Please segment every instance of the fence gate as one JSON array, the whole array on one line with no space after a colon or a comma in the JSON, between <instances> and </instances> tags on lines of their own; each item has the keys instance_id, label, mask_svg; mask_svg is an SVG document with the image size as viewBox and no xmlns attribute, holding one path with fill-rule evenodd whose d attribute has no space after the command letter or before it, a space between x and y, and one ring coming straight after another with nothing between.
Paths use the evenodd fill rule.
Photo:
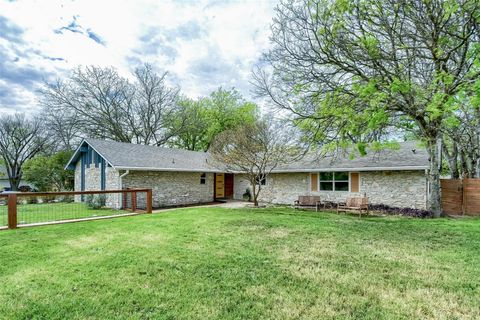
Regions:
<instances>
[{"instance_id":1,"label":"fence gate","mask_svg":"<svg viewBox=\"0 0 480 320\"><path fill-rule=\"evenodd\" d=\"M442 204L444 213L449 214L453 214L480 215L480 179L465 179L461 180L447 179L441 179L442 197Z\"/></svg>"}]
</instances>

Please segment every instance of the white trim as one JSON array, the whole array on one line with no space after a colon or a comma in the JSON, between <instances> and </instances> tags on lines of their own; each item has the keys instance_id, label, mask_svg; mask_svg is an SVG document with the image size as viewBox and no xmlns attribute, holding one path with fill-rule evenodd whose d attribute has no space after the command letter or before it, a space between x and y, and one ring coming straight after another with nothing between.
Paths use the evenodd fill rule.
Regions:
<instances>
[{"instance_id":1,"label":"white trim","mask_svg":"<svg viewBox=\"0 0 480 320\"><path fill-rule=\"evenodd\" d=\"M305 169L283 169L273 170L272 173L294 173L299 172L297 173L310 172L347 172L378 171L404 171L425 170L429 167L425 166L398 166L396 167L368 167L336 168L335 167L329 168Z\"/></svg>"},{"instance_id":2,"label":"white trim","mask_svg":"<svg viewBox=\"0 0 480 320\"><path fill-rule=\"evenodd\" d=\"M104 155L99 152L89 143L87 139L83 138L76 150L67 163L67 164L64 168L64 170L68 170L68 167L73 159L79 151L82 146L83 143L85 142L98 154L104 159L107 163L108 164L115 169L117 169ZM92 155L92 159L89 159L89 164L93 158L93 153Z\"/></svg>"},{"instance_id":3,"label":"white trim","mask_svg":"<svg viewBox=\"0 0 480 320\"><path fill-rule=\"evenodd\" d=\"M73 159L79 151L79 149L80 149L82 145L85 140L86 139L82 139L82 140L79 145L76 149L74 153L73 153L71 157L64 168L64 170L68 170L68 166L69 166Z\"/></svg>"},{"instance_id":4,"label":"white trim","mask_svg":"<svg viewBox=\"0 0 480 320\"><path fill-rule=\"evenodd\" d=\"M134 167L131 166L127 167L114 167L115 169L120 170L144 171L156 171L177 172L191 172L212 173L242 173L240 172L232 172L216 169L206 169L208 170L203 169L183 168L168 168L146 167Z\"/></svg>"},{"instance_id":5,"label":"white trim","mask_svg":"<svg viewBox=\"0 0 480 320\"><path fill-rule=\"evenodd\" d=\"M351 172L352 174L351 170L348 174L349 184L348 190L349 188L348 192L350 193L352 192L351 189Z\"/></svg>"},{"instance_id":6,"label":"white trim","mask_svg":"<svg viewBox=\"0 0 480 320\"><path fill-rule=\"evenodd\" d=\"M318 173L318 179L317 181L318 185L317 187L319 192L351 192L351 178L350 173L352 172L348 172L348 180L336 180L335 177L335 172L346 172L344 171L327 171L332 173L332 180L321 180L320 175L320 173ZM337 181L340 182L347 182L348 184L348 190L336 190L335 187ZM320 184L322 181L325 182L331 182L332 184L332 190L323 190L320 188Z\"/></svg>"}]
</instances>

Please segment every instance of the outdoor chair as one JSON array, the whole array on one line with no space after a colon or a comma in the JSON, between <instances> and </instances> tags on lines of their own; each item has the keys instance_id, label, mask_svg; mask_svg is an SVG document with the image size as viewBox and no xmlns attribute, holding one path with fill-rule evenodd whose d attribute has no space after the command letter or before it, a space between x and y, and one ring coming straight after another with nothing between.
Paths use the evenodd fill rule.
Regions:
<instances>
[{"instance_id":1,"label":"outdoor chair","mask_svg":"<svg viewBox=\"0 0 480 320\"><path fill-rule=\"evenodd\" d=\"M345 203L338 203L337 206L337 214L341 211L345 212L349 211L350 212L359 212L359 217L361 217L363 211L365 211L368 216L369 212L369 206L368 197L348 197Z\"/></svg>"},{"instance_id":2,"label":"outdoor chair","mask_svg":"<svg viewBox=\"0 0 480 320\"><path fill-rule=\"evenodd\" d=\"M320 196L299 196L297 201L296 199L294 203L294 207L295 209L304 208L315 208L317 212L321 204Z\"/></svg>"}]
</instances>

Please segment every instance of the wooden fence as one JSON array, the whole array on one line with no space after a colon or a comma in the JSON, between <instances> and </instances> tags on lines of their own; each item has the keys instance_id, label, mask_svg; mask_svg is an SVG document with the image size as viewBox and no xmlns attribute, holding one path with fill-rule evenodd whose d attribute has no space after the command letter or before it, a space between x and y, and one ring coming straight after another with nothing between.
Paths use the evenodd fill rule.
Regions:
<instances>
[{"instance_id":1,"label":"wooden fence","mask_svg":"<svg viewBox=\"0 0 480 320\"><path fill-rule=\"evenodd\" d=\"M125 189L122 190L88 191L68 192L44 192L40 193L30 192L24 192L0 194L0 228L16 229L19 226L29 226L58 223L100 219L143 213L152 213L152 189Z\"/></svg>"},{"instance_id":2,"label":"wooden fence","mask_svg":"<svg viewBox=\"0 0 480 320\"><path fill-rule=\"evenodd\" d=\"M458 215L460 214L465 215L480 216L480 179L463 179L459 180L449 179L441 179L442 197L442 204L444 213L449 214Z\"/></svg>"}]
</instances>

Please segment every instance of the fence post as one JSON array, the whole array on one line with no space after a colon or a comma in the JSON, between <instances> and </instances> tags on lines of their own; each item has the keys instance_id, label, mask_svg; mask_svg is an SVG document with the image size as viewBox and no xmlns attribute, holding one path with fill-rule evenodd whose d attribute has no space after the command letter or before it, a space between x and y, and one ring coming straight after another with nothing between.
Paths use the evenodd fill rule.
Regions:
<instances>
[{"instance_id":1,"label":"fence post","mask_svg":"<svg viewBox=\"0 0 480 320\"><path fill-rule=\"evenodd\" d=\"M146 206L147 205L146 209L147 213L152 213L152 191L150 188L147 192L147 202Z\"/></svg>"},{"instance_id":2,"label":"fence post","mask_svg":"<svg viewBox=\"0 0 480 320\"><path fill-rule=\"evenodd\" d=\"M131 199L132 211L135 212L136 212L137 206L136 199L137 201L136 193L134 190L131 194Z\"/></svg>"},{"instance_id":3,"label":"fence post","mask_svg":"<svg viewBox=\"0 0 480 320\"><path fill-rule=\"evenodd\" d=\"M9 229L13 229L17 228L17 195L14 193L8 195L8 227Z\"/></svg>"}]
</instances>

